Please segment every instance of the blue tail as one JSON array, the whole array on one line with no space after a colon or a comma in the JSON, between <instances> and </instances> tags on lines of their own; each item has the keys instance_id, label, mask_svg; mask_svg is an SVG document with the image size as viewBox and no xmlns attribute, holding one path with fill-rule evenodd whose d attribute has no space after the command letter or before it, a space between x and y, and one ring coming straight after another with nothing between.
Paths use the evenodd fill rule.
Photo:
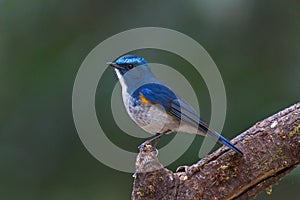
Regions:
<instances>
[{"instance_id":1,"label":"blue tail","mask_svg":"<svg viewBox=\"0 0 300 200\"><path fill-rule=\"evenodd\" d=\"M212 136L213 141L214 139L215 141L227 146L228 147L242 156L243 156L243 152L236 147L229 141L221 135L214 131L210 130L208 130L207 133L211 138Z\"/></svg>"}]
</instances>

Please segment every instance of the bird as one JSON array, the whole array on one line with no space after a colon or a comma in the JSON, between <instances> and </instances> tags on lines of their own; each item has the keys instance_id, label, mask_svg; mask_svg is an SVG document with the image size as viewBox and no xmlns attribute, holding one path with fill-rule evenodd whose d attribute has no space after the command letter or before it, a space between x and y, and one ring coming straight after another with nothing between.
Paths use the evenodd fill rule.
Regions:
<instances>
[{"instance_id":1,"label":"bird","mask_svg":"<svg viewBox=\"0 0 300 200\"><path fill-rule=\"evenodd\" d=\"M243 152L235 146L228 140L210 127L205 122L195 110L184 100L180 97L169 87L160 80L155 77L147 61L143 58L136 55L125 55L118 58L113 62L107 62L107 65L113 67L121 85L123 102L127 112L131 119L139 126L147 132L156 135L139 146L142 150L145 145L155 141L155 147L159 140L163 135L178 131L205 136L210 136L215 141L228 147L237 153L242 156Z\"/></svg>"}]
</instances>

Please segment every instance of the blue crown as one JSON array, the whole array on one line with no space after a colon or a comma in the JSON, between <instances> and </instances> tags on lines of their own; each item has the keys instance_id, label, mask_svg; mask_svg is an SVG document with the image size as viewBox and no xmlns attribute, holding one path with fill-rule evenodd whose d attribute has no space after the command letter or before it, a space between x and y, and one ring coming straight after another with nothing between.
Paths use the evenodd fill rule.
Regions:
<instances>
[{"instance_id":1,"label":"blue crown","mask_svg":"<svg viewBox=\"0 0 300 200\"><path fill-rule=\"evenodd\" d=\"M138 56L132 55L127 55L123 56L117 59L116 62L119 65L130 64L134 64L136 66L140 65L147 64L147 61L143 58Z\"/></svg>"}]
</instances>

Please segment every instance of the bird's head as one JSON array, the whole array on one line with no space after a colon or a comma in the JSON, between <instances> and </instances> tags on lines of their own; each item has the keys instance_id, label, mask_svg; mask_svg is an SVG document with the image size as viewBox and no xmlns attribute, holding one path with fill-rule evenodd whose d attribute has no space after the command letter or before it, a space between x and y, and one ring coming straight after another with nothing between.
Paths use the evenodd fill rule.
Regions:
<instances>
[{"instance_id":1,"label":"bird's head","mask_svg":"<svg viewBox=\"0 0 300 200\"><path fill-rule=\"evenodd\" d=\"M151 71L151 70L147 62L144 58L138 56L132 55L126 55L119 58L114 62L112 62L106 63L109 65L114 68L117 75L120 81L122 88L130 90L130 89L134 90L134 88L140 84L152 82L157 82L157 80Z\"/></svg>"},{"instance_id":2,"label":"bird's head","mask_svg":"<svg viewBox=\"0 0 300 200\"><path fill-rule=\"evenodd\" d=\"M140 70L147 70L148 67L147 62L144 58L138 56L132 55L126 55L119 58L114 62L108 62L107 64L115 68L116 72L121 75L124 76L124 74L138 67L142 69Z\"/></svg>"}]
</instances>

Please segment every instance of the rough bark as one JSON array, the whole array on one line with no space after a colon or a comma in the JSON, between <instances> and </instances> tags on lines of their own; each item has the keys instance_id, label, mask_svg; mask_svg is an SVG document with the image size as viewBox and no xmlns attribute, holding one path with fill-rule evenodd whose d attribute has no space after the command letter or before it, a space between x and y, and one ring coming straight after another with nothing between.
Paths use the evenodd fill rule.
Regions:
<instances>
[{"instance_id":1,"label":"rough bark","mask_svg":"<svg viewBox=\"0 0 300 200\"><path fill-rule=\"evenodd\" d=\"M297 166L300 162L300 102L258 123L235 138L231 142L244 152L244 156L240 156L226 147L222 147L192 166L182 167L175 173L163 167L159 162L156 156L156 153L150 145L140 152L136 161L136 172L133 186L132 199L203 199L249 199L253 198L259 193L277 182L284 176Z\"/></svg>"}]
</instances>

